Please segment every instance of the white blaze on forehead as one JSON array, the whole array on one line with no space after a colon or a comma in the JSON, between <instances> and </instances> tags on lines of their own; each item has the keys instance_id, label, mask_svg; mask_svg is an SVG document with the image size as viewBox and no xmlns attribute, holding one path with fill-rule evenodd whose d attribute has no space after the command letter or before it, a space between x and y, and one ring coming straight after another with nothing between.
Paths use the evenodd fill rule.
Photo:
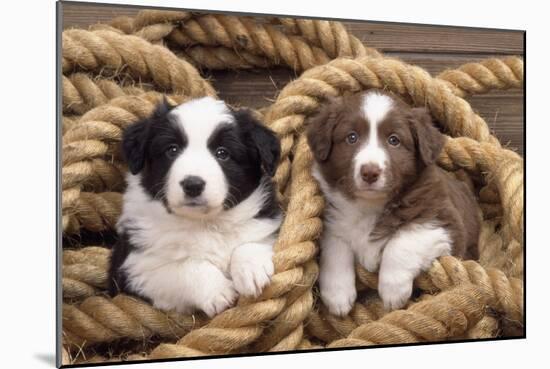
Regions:
<instances>
[{"instance_id":1,"label":"white blaze on forehead","mask_svg":"<svg viewBox=\"0 0 550 369\"><path fill-rule=\"evenodd\" d=\"M213 131L222 123L234 123L233 116L223 101L215 99L211 97L203 97L203 98L192 100L173 109L169 114L183 129L187 137L188 145L203 145L207 142Z\"/></svg>"},{"instance_id":2,"label":"white blaze on forehead","mask_svg":"<svg viewBox=\"0 0 550 369\"><path fill-rule=\"evenodd\" d=\"M362 110L363 108L363 114L370 124L371 128L371 132L373 126L377 126L386 116L391 109L393 105L393 101L389 96L380 94L376 92L369 92L364 96Z\"/></svg>"},{"instance_id":3,"label":"white blaze on forehead","mask_svg":"<svg viewBox=\"0 0 550 369\"><path fill-rule=\"evenodd\" d=\"M384 148L380 146L378 135L378 128L380 124L384 119L392 108L393 102L389 96L380 94L376 92L368 92L363 98L363 103L361 107L363 114L369 125L369 131L367 139L354 158L355 166L354 170L355 178L359 184L361 180L360 171L361 166L367 164L375 164L379 166L383 172L387 164L388 156ZM377 185L381 187L384 185L385 177L383 173Z\"/></svg>"},{"instance_id":4,"label":"white blaze on forehead","mask_svg":"<svg viewBox=\"0 0 550 369\"><path fill-rule=\"evenodd\" d=\"M182 153L172 164L168 177L166 192L169 205L177 212L177 207L182 205L183 194L180 182L189 176L197 176L205 180L205 188L201 196L208 204L208 206L216 208L222 206L228 192L228 185L223 171L215 157L208 147L208 141L217 128L225 124L235 124L234 117L223 101L217 100L210 97L206 97L192 100L173 109L168 116L181 127L187 143Z\"/></svg>"}]
</instances>

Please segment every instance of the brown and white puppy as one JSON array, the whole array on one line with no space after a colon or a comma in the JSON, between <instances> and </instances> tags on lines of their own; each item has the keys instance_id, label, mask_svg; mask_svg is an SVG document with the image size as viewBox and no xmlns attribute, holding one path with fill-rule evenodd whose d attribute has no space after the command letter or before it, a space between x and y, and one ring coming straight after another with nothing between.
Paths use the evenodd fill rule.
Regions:
<instances>
[{"instance_id":1,"label":"brown and white puppy","mask_svg":"<svg viewBox=\"0 0 550 369\"><path fill-rule=\"evenodd\" d=\"M477 244L479 229L479 218L475 199L468 186L436 166L435 162L444 145L444 137L433 125L429 114L425 108L412 108L396 96L377 90L339 98L328 102L309 122L307 138L315 159L313 174L319 182L327 200L324 216L325 228L321 239L320 274L319 281L322 300L333 314L347 315L356 299L354 263L356 259L366 270L373 272L379 270L379 293L387 309L401 308L411 296L414 278L423 270L427 269L438 256L450 254L465 258L477 258Z\"/></svg>"}]
</instances>

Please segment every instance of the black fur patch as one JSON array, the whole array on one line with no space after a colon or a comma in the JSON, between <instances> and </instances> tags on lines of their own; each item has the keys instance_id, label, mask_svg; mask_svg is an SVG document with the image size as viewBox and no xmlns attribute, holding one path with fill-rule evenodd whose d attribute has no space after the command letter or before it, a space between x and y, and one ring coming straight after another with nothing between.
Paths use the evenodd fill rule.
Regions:
<instances>
[{"instance_id":1,"label":"black fur patch","mask_svg":"<svg viewBox=\"0 0 550 369\"><path fill-rule=\"evenodd\" d=\"M138 297L150 303L152 302L149 298L139 295L129 288L126 273L122 270L120 268L130 253L137 252L134 246L129 242L129 238L126 232L119 235L119 239L112 249L109 272L108 285L108 293L110 296L114 296L120 293L124 293Z\"/></svg>"},{"instance_id":2,"label":"black fur patch","mask_svg":"<svg viewBox=\"0 0 550 369\"><path fill-rule=\"evenodd\" d=\"M237 125L228 124L222 125L213 133L208 141L208 146L213 155L219 147L224 147L229 153L229 157L225 160L219 160L218 162L223 171L229 186L229 193L224 203L224 208L228 209L233 207L249 196L260 184L264 176L273 177L280 155L280 144L274 133L256 120L248 110L242 110L232 112ZM276 207L276 200L274 196L273 185L269 179L266 184L266 188L269 192L270 197L261 212L273 216L278 213L271 207Z\"/></svg>"},{"instance_id":3,"label":"black fur patch","mask_svg":"<svg viewBox=\"0 0 550 369\"><path fill-rule=\"evenodd\" d=\"M170 120L168 113L173 109L164 100L151 116L130 126L124 133L122 145L125 158L132 174L142 173L141 181L142 185L148 194L153 198L162 201L169 212L163 191L167 173L176 157L170 157L166 151L170 146L174 145L179 148L180 152L184 150L187 145L187 139L177 123Z\"/></svg>"},{"instance_id":4,"label":"black fur patch","mask_svg":"<svg viewBox=\"0 0 550 369\"><path fill-rule=\"evenodd\" d=\"M275 218L281 214L281 209L279 206L276 196L274 184L270 178L267 178L264 188L266 192L266 198L264 203L260 211L256 216L256 218Z\"/></svg>"}]
</instances>

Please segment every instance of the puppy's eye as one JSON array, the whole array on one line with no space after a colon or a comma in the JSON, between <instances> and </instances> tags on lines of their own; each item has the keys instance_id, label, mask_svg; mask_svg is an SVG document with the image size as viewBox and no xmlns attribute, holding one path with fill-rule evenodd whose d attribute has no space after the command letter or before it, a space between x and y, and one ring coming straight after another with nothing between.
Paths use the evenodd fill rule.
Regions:
<instances>
[{"instance_id":1,"label":"puppy's eye","mask_svg":"<svg viewBox=\"0 0 550 369\"><path fill-rule=\"evenodd\" d=\"M180 152L180 148L176 145L174 144L168 146L165 151L166 156L171 159L176 157L179 153Z\"/></svg>"},{"instance_id":2,"label":"puppy's eye","mask_svg":"<svg viewBox=\"0 0 550 369\"><path fill-rule=\"evenodd\" d=\"M393 146L399 146L400 142L400 140L398 136L394 134L388 137L388 143Z\"/></svg>"},{"instance_id":3,"label":"puppy's eye","mask_svg":"<svg viewBox=\"0 0 550 369\"><path fill-rule=\"evenodd\" d=\"M349 133L346 138L347 143L351 145L355 144L358 140L358 134L355 132L353 131Z\"/></svg>"},{"instance_id":4,"label":"puppy's eye","mask_svg":"<svg viewBox=\"0 0 550 369\"><path fill-rule=\"evenodd\" d=\"M229 153L227 149L223 147L219 147L218 149L217 147L215 154L216 158L222 161L224 161L228 159L229 157Z\"/></svg>"}]
</instances>

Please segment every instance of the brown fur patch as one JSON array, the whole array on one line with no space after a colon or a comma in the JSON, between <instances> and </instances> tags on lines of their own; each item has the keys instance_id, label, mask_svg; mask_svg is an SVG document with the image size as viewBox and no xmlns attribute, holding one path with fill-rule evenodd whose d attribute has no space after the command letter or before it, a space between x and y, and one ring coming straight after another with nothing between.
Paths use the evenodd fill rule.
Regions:
<instances>
[{"instance_id":1,"label":"brown fur patch","mask_svg":"<svg viewBox=\"0 0 550 369\"><path fill-rule=\"evenodd\" d=\"M353 169L351 163L358 147L365 141L368 130L368 124L359 109L362 98L359 94L333 99L321 107L319 113L310 119L307 134L308 142L317 162L321 163L320 168L323 175L331 187L336 188L349 198L354 198ZM346 137L352 130L359 134L359 141L354 145L347 144Z\"/></svg>"},{"instance_id":2,"label":"brown fur patch","mask_svg":"<svg viewBox=\"0 0 550 369\"><path fill-rule=\"evenodd\" d=\"M385 238L390 236L399 228L410 223L416 223L420 224L435 221L450 232L453 243L452 254L467 259L475 259L479 257L477 244L478 240L480 219L477 210L477 205L474 197L466 184L457 180L436 165L430 165L424 169L415 182L401 193L388 202L371 235L372 238Z\"/></svg>"}]
</instances>

